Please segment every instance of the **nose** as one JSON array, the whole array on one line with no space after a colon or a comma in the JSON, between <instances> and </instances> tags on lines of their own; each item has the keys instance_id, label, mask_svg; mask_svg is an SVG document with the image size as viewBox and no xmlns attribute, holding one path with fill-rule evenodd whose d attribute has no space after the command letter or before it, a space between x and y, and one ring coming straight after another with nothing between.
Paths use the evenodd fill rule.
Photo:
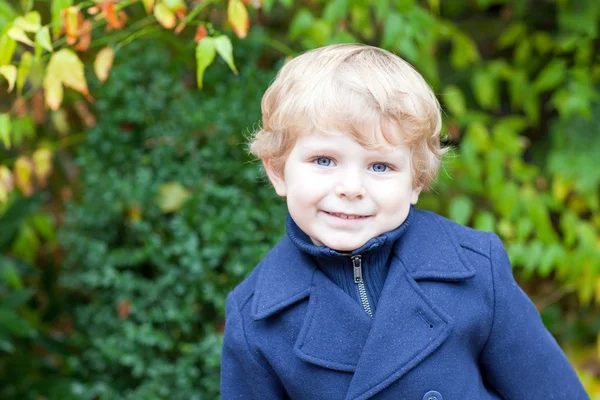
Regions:
<instances>
[{"instance_id":1,"label":"nose","mask_svg":"<svg viewBox=\"0 0 600 400\"><path fill-rule=\"evenodd\" d=\"M344 197L351 200L356 199L363 199L366 193L366 190L362 181L360 174L354 173L346 173L338 182L335 188L336 195L339 197Z\"/></svg>"}]
</instances>

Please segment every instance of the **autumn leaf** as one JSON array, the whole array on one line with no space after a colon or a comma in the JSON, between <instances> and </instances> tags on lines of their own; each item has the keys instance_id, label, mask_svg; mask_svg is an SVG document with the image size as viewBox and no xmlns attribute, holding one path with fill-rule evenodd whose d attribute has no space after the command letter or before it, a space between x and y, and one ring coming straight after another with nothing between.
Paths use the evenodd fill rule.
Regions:
<instances>
[{"instance_id":1,"label":"autumn leaf","mask_svg":"<svg viewBox=\"0 0 600 400\"><path fill-rule=\"evenodd\" d=\"M5 165L0 165L0 204L5 203L8 199L8 194L12 191L14 186L13 183L13 178L10 170Z\"/></svg>"},{"instance_id":2,"label":"autumn leaf","mask_svg":"<svg viewBox=\"0 0 600 400\"><path fill-rule=\"evenodd\" d=\"M124 17L122 13L117 14L115 8L115 1L106 1L101 4L101 8L104 15L110 27L113 28L119 29L123 27L125 22L122 17Z\"/></svg>"},{"instance_id":3,"label":"autumn leaf","mask_svg":"<svg viewBox=\"0 0 600 400\"><path fill-rule=\"evenodd\" d=\"M128 318L129 315L131 310L131 303L128 299L124 299L119 302L117 306L117 311L119 318L123 320Z\"/></svg>"},{"instance_id":4,"label":"autumn leaf","mask_svg":"<svg viewBox=\"0 0 600 400\"><path fill-rule=\"evenodd\" d=\"M158 196L158 203L161 210L165 213L171 213L177 211L181 208L191 195L190 191L178 182L168 182L160 185Z\"/></svg>"},{"instance_id":5,"label":"autumn leaf","mask_svg":"<svg viewBox=\"0 0 600 400\"><path fill-rule=\"evenodd\" d=\"M158 3L154 8L154 16L162 26L168 29L171 29L175 27L176 21L175 15L164 3Z\"/></svg>"},{"instance_id":6,"label":"autumn leaf","mask_svg":"<svg viewBox=\"0 0 600 400\"><path fill-rule=\"evenodd\" d=\"M150 14L153 10L155 1L153 0L142 0L142 1L147 13Z\"/></svg>"},{"instance_id":7,"label":"autumn leaf","mask_svg":"<svg viewBox=\"0 0 600 400\"><path fill-rule=\"evenodd\" d=\"M240 38L245 38L247 34L249 27L249 19L247 10L243 3L239 0L229 0L228 9L228 20L231 24L236 35Z\"/></svg>"},{"instance_id":8,"label":"autumn leaf","mask_svg":"<svg viewBox=\"0 0 600 400\"><path fill-rule=\"evenodd\" d=\"M16 66L12 65L5 65L0 67L0 75L5 77L4 78L8 81L9 85L8 92L11 92L14 87L15 82L17 77L17 70Z\"/></svg>"},{"instance_id":9,"label":"autumn leaf","mask_svg":"<svg viewBox=\"0 0 600 400\"><path fill-rule=\"evenodd\" d=\"M233 71L237 76L238 72L234 63L233 56L233 48L229 37L222 35L214 38L214 44L217 52L226 62L232 71Z\"/></svg>"},{"instance_id":10,"label":"autumn leaf","mask_svg":"<svg viewBox=\"0 0 600 400\"><path fill-rule=\"evenodd\" d=\"M62 28L63 24L63 19L62 15L64 10L68 8L73 5L73 0L53 0L51 4L51 18L52 34L54 38L58 38Z\"/></svg>"},{"instance_id":11,"label":"autumn leaf","mask_svg":"<svg viewBox=\"0 0 600 400\"><path fill-rule=\"evenodd\" d=\"M207 30L205 26L203 25L201 25L197 27L194 40L197 44L199 42L207 36Z\"/></svg>"},{"instance_id":12,"label":"autumn leaf","mask_svg":"<svg viewBox=\"0 0 600 400\"><path fill-rule=\"evenodd\" d=\"M107 79L114 60L114 50L110 47L105 47L98 53L94 62L94 70L96 75L102 83Z\"/></svg>"},{"instance_id":13,"label":"autumn leaf","mask_svg":"<svg viewBox=\"0 0 600 400\"><path fill-rule=\"evenodd\" d=\"M32 176L33 166L30 159L26 157L22 156L15 161L14 165L14 169L15 181L16 185L26 196L30 196L33 192Z\"/></svg>"},{"instance_id":14,"label":"autumn leaf","mask_svg":"<svg viewBox=\"0 0 600 400\"><path fill-rule=\"evenodd\" d=\"M196 46L196 51L195 51L197 66L197 85L201 90L203 83L203 76L204 72L208 66L212 63L215 57L216 53L214 39L207 37L200 41Z\"/></svg>"},{"instance_id":15,"label":"autumn leaf","mask_svg":"<svg viewBox=\"0 0 600 400\"><path fill-rule=\"evenodd\" d=\"M50 150L42 148L35 151L32 156L34 168L34 171L38 184L45 187L48 178L52 170L52 153Z\"/></svg>"},{"instance_id":16,"label":"autumn leaf","mask_svg":"<svg viewBox=\"0 0 600 400\"><path fill-rule=\"evenodd\" d=\"M67 44L72 45L76 42L79 35L79 28L83 18L77 6L67 7L63 14L64 16L64 23L65 31L67 38Z\"/></svg>"},{"instance_id":17,"label":"autumn leaf","mask_svg":"<svg viewBox=\"0 0 600 400\"><path fill-rule=\"evenodd\" d=\"M81 23L78 34L79 36L79 41L75 47L76 50L82 52L88 49L91 43L92 35L92 22L89 20L85 20Z\"/></svg>"},{"instance_id":18,"label":"autumn leaf","mask_svg":"<svg viewBox=\"0 0 600 400\"><path fill-rule=\"evenodd\" d=\"M62 101L63 93L62 85L72 88L83 94L89 99L91 99L88 92L87 84L84 74L84 67L76 53L69 49L62 49L53 53L47 67L43 84L46 96L46 103L51 109L56 111L59 108Z\"/></svg>"}]
</instances>

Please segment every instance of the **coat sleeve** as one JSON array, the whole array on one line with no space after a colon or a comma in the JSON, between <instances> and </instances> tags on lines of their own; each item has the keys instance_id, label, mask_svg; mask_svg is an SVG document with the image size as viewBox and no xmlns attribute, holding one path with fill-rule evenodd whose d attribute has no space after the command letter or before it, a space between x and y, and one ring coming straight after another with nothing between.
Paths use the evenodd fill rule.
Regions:
<instances>
[{"instance_id":1,"label":"coat sleeve","mask_svg":"<svg viewBox=\"0 0 600 400\"><path fill-rule=\"evenodd\" d=\"M237 304L230 293L227 299L226 308L226 319L221 362L221 379L220 386L222 400L237 399L252 399L277 400L289 398L277 377L265 366L256 359L249 347L246 338L246 334L241 314Z\"/></svg>"},{"instance_id":2,"label":"coat sleeve","mask_svg":"<svg viewBox=\"0 0 600 400\"><path fill-rule=\"evenodd\" d=\"M499 238L492 233L490 260L491 258L494 296L494 307L490 333L480 359L484 377L489 384L507 400L530 399L589 399L573 368L552 335L546 329L535 306L514 280L508 256Z\"/></svg>"}]
</instances>

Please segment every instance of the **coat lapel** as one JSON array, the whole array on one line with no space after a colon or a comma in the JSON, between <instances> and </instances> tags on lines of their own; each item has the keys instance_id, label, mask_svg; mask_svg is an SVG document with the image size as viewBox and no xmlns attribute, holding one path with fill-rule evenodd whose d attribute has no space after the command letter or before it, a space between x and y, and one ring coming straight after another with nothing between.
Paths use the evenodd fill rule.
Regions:
<instances>
[{"instance_id":1,"label":"coat lapel","mask_svg":"<svg viewBox=\"0 0 600 400\"><path fill-rule=\"evenodd\" d=\"M428 297L419 286L418 281L427 280L453 282L471 278L476 274L474 268L466 263L460 247L446 229L441 218L431 213L414 210L415 214L410 227L394 248L394 257L378 305L371 330L368 335L346 397L349 400L370 398L417 366L440 346L450 334L454 323L453 319Z\"/></svg>"}]
</instances>

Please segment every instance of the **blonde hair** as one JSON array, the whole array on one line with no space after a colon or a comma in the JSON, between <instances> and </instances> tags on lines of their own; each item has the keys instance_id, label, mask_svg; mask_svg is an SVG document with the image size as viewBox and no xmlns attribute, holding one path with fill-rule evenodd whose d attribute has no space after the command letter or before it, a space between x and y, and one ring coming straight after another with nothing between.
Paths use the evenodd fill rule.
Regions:
<instances>
[{"instance_id":1,"label":"blonde hair","mask_svg":"<svg viewBox=\"0 0 600 400\"><path fill-rule=\"evenodd\" d=\"M250 152L260 159L268 160L275 171L282 174L285 162L299 135L316 131L325 133L340 132L349 134L362 145L370 149L379 147L384 143L392 145L406 144L410 149L414 186L428 189L437 174L441 159L446 150L440 147L441 114L439 104L431 89L420 74L401 58L383 49L359 44L336 44L308 51L285 64L262 98L262 128L252 134L249 145Z\"/></svg>"}]
</instances>

